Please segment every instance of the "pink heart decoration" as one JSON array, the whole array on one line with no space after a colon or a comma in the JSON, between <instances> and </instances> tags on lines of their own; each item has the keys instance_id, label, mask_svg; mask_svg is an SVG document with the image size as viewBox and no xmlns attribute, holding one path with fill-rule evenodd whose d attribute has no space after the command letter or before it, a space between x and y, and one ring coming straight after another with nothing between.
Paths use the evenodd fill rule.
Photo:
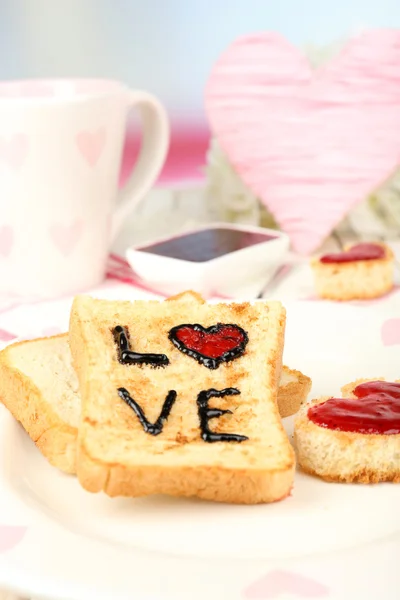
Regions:
<instances>
[{"instance_id":1,"label":"pink heart decoration","mask_svg":"<svg viewBox=\"0 0 400 600\"><path fill-rule=\"evenodd\" d=\"M27 529L26 527L16 526L8 526L0 525L0 553L6 552L12 549L21 542L26 533Z\"/></svg>"},{"instance_id":2,"label":"pink heart decoration","mask_svg":"<svg viewBox=\"0 0 400 600\"><path fill-rule=\"evenodd\" d=\"M78 150L89 166L94 167L98 163L104 148L106 141L106 132L103 127L95 132L83 131L77 134L76 139Z\"/></svg>"},{"instance_id":3,"label":"pink heart decoration","mask_svg":"<svg viewBox=\"0 0 400 600\"><path fill-rule=\"evenodd\" d=\"M73 252L81 237L83 230L83 224L79 219L69 225L61 224L55 224L50 227L49 234L55 246L61 254L67 257Z\"/></svg>"},{"instance_id":4,"label":"pink heart decoration","mask_svg":"<svg viewBox=\"0 0 400 600\"><path fill-rule=\"evenodd\" d=\"M10 137L6 137L4 136L0 137L0 161L6 164L11 168L15 170L20 168L23 164L28 154L28 137L21 132Z\"/></svg>"},{"instance_id":5,"label":"pink heart decoration","mask_svg":"<svg viewBox=\"0 0 400 600\"><path fill-rule=\"evenodd\" d=\"M11 252L14 240L14 234L13 229L9 226L4 225L0 227L0 256L7 258Z\"/></svg>"},{"instance_id":6,"label":"pink heart decoration","mask_svg":"<svg viewBox=\"0 0 400 600\"><path fill-rule=\"evenodd\" d=\"M328 596L329 592L326 586L310 578L290 572L277 570L269 573L249 586L243 593L243 597L252 600L269 600L281 597L285 593L300 598L324 598Z\"/></svg>"},{"instance_id":7,"label":"pink heart decoration","mask_svg":"<svg viewBox=\"0 0 400 600\"><path fill-rule=\"evenodd\" d=\"M326 66L314 71L303 54L278 34L266 33L248 36L235 41L225 52L213 68L206 90L206 109L212 129L220 145L244 182L272 212L282 229L289 234L294 250L306 254L314 251L352 207L364 198L392 174L400 160L400 30L376 30L364 33L350 40L342 52Z\"/></svg>"},{"instance_id":8,"label":"pink heart decoration","mask_svg":"<svg viewBox=\"0 0 400 600\"><path fill-rule=\"evenodd\" d=\"M8 342L13 340L17 338L18 337L17 335L6 330L0 329L0 342Z\"/></svg>"},{"instance_id":9,"label":"pink heart decoration","mask_svg":"<svg viewBox=\"0 0 400 600\"><path fill-rule=\"evenodd\" d=\"M381 331L381 335L382 341L384 346L400 345L400 318L393 318L385 321L382 326Z\"/></svg>"}]
</instances>

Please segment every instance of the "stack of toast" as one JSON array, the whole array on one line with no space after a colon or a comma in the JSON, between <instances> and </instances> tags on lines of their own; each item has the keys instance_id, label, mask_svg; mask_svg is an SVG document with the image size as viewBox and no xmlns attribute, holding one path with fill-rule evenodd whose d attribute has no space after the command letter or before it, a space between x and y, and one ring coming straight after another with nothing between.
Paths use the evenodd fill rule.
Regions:
<instances>
[{"instance_id":1,"label":"stack of toast","mask_svg":"<svg viewBox=\"0 0 400 600\"><path fill-rule=\"evenodd\" d=\"M52 465L67 473L76 474L82 487L91 492L104 492L110 496L142 496L160 494L201 498L215 501L252 504L276 501L286 497L292 488L295 468L294 453L280 419L295 413L307 397L311 384L309 378L282 365L286 314L280 302L207 304L198 294L188 292L164 301L111 302L82 296L75 299L72 307L69 334L12 344L0 352L0 398Z\"/></svg>"}]
</instances>

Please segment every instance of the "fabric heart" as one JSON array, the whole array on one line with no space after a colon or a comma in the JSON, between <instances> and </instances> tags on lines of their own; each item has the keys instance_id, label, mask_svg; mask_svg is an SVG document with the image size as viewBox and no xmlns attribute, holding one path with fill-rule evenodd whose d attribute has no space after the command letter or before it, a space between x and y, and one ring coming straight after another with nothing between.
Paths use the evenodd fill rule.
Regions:
<instances>
[{"instance_id":1,"label":"fabric heart","mask_svg":"<svg viewBox=\"0 0 400 600\"><path fill-rule=\"evenodd\" d=\"M282 229L289 234L294 250L306 254L314 251L352 207L385 181L400 163L400 30L376 30L361 34L350 41L338 56L326 66L314 71L302 53L278 34L266 33L244 37L233 43L214 66L206 90L206 109L212 129L220 145L244 182L272 212Z\"/></svg>"},{"instance_id":2,"label":"fabric heart","mask_svg":"<svg viewBox=\"0 0 400 600\"><path fill-rule=\"evenodd\" d=\"M385 321L382 326L381 331L381 335L382 341L384 346L400 345L400 318L393 318Z\"/></svg>"},{"instance_id":3,"label":"fabric heart","mask_svg":"<svg viewBox=\"0 0 400 600\"><path fill-rule=\"evenodd\" d=\"M328 596L328 588L324 585L310 578L294 573L286 571L279 571L277 570L269 573L249 586L243 593L243 597L253 600L271 600L276 598L280 598L283 594L288 594L300 598L323 598Z\"/></svg>"},{"instance_id":4,"label":"fabric heart","mask_svg":"<svg viewBox=\"0 0 400 600\"><path fill-rule=\"evenodd\" d=\"M69 225L59 224L55 224L49 229L50 236L55 246L64 256L68 256L73 252L81 237L83 229L83 223L79 220L77 220Z\"/></svg>"},{"instance_id":5,"label":"fabric heart","mask_svg":"<svg viewBox=\"0 0 400 600\"><path fill-rule=\"evenodd\" d=\"M0 137L0 160L11 168L15 170L19 169L23 164L27 156L29 144L27 136L21 133L19 133L9 137Z\"/></svg>"},{"instance_id":6,"label":"fabric heart","mask_svg":"<svg viewBox=\"0 0 400 600\"><path fill-rule=\"evenodd\" d=\"M2 226L0 229L0 255L4 257L8 257L11 252L14 240L14 234L13 229L9 226Z\"/></svg>"},{"instance_id":7,"label":"fabric heart","mask_svg":"<svg viewBox=\"0 0 400 600\"><path fill-rule=\"evenodd\" d=\"M26 533L27 529L26 527L14 526L8 526L0 525L0 553L3 553L12 549L21 542Z\"/></svg>"},{"instance_id":8,"label":"fabric heart","mask_svg":"<svg viewBox=\"0 0 400 600\"><path fill-rule=\"evenodd\" d=\"M400 383L394 383L379 381L374 381L358 385L353 392L356 398L331 398L324 402L309 407L308 414L309 419L319 426L339 431L352 432L363 434L383 434L387 435L400 434Z\"/></svg>"},{"instance_id":9,"label":"fabric heart","mask_svg":"<svg viewBox=\"0 0 400 600\"><path fill-rule=\"evenodd\" d=\"M76 139L76 143L79 151L89 166L93 167L98 163L104 148L106 141L106 132L103 127L95 132L83 131L77 134Z\"/></svg>"},{"instance_id":10,"label":"fabric heart","mask_svg":"<svg viewBox=\"0 0 400 600\"><path fill-rule=\"evenodd\" d=\"M177 326L171 329L169 333L169 338L176 347L183 353L193 358L205 366L211 369L217 369L221 363L231 361L243 354L248 341L248 337L245 331L237 325L231 324L220 324L205 328L198 324L186 324Z\"/></svg>"}]
</instances>

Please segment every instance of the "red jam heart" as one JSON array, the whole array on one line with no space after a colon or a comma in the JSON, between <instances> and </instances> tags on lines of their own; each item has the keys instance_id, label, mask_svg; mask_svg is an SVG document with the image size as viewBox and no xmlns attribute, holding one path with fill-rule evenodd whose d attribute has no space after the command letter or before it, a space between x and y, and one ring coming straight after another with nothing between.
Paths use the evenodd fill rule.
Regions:
<instances>
[{"instance_id":1,"label":"red jam heart","mask_svg":"<svg viewBox=\"0 0 400 600\"><path fill-rule=\"evenodd\" d=\"M345 398L332 398L322 403L309 407L308 416L310 420L319 426L333 430L366 434L380 434L391 435L400 434L400 383L393 383L377 381L360 384L354 389L355 399Z\"/></svg>"},{"instance_id":2,"label":"red jam heart","mask_svg":"<svg viewBox=\"0 0 400 600\"><path fill-rule=\"evenodd\" d=\"M335 254L329 254L325 255L320 258L320 263L344 263L365 260L383 259L385 256L385 249L381 246L377 244L367 243L361 243L351 247L348 251Z\"/></svg>"},{"instance_id":3,"label":"red jam heart","mask_svg":"<svg viewBox=\"0 0 400 600\"><path fill-rule=\"evenodd\" d=\"M230 361L242 355L248 342L248 337L246 332L238 326L233 324L220 324L205 328L198 324L186 324L177 326L171 329L169 333L169 338L176 347L182 352L193 358L205 366L211 369L217 369L220 363Z\"/></svg>"}]
</instances>

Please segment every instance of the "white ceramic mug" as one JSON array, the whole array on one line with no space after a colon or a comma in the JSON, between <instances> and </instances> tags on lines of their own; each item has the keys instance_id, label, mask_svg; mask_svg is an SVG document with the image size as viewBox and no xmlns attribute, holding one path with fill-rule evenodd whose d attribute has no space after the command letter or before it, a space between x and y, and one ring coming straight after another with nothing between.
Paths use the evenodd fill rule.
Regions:
<instances>
[{"instance_id":1,"label":"white ceramic mug","mask_svg":"<svg viewBox=\"0 0 400 600\"><path fill-rule=\"evenodd\" d=\"M144 91L130 90L120 83L104 80L32 80L0 83L0 294L33 298L48 298L85 290L97 285L104 277L110 245L125 219L153 184L165 160L169 138L168 120L164 109L157 99ZM143 130L141 152L128 182L121 193L117 191L128 113L133 107L140 110Z\"/></svg>"}]
</instances>

